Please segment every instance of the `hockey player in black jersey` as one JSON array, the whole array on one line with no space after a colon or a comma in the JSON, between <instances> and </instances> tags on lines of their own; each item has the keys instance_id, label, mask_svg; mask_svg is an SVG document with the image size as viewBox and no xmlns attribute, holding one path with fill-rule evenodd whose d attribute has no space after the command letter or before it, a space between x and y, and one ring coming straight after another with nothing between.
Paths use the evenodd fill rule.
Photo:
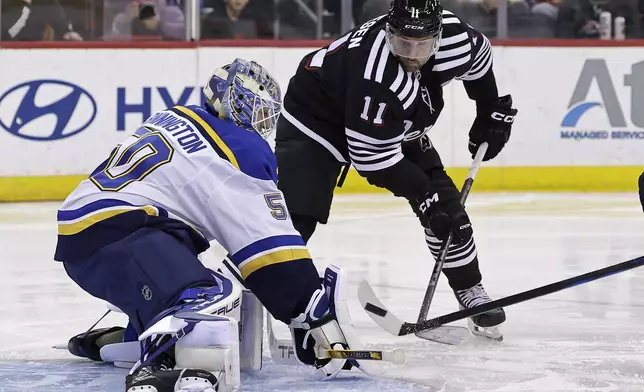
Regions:
<instances>
[{"instance_id":1,"label":"hockey player in black jersey","mask_svg":"<svg viewBox=\"0 0 644 392\"><path fill-rule=\"evenodd\" d=\"M499 98L492 66L492 50L488 39L452 13L442 9L437 0L394 0L388 13L352 30L326 47L308 54L301 62L285 96L283 112L277 127L276 150L279 170L278 185L284 194L296 229L308 240L318 224L327 222L335 186L343 167L351 165L372 184L389 190L395 195L408 200L425 230L427 244L434 257L452 229L455 235L443 269L461 307L471 307L491 300L482 285L472 228L467 214L459 202L459 191L446 173L439 157L430 140L430 132L443 108L443 87L454 79L462 80L469 97L477 103L477 114L469 134L469 149L473 154L482 142L490 143L484 160L495 158L508 141L516 110L509 95ZM498 309L475 317L469 322L473 332L502 338L496 326L505 320L504 310Z\"/></svg>"}]
</instances>

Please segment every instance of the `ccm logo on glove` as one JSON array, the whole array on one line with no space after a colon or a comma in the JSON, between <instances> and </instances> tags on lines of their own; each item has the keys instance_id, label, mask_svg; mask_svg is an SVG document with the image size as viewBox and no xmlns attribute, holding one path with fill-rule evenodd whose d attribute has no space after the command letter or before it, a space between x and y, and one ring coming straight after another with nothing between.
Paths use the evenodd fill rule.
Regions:
<instances>
[{"instance_id":1,"label":"ccm logo on glove","mask_svg":"<svg viewBox=\"0 0 644 392\"><path fill-rule=\"evenodd\" d=\"M515 116L513 115L508 115L501 113L497 112L493 112L491 116L493 120L497 121L501 121L507 123L513 123L514 121Z\"/></svg>"},{"instance_id":2,"label":"ccm logo on glove","mask_svg":"<svg viewBox=\"0 0 644 392\"><path fill-rule=\"evenodd\" d=\"M421 202L419 206L419 210L424 214L426 213L427 209L431 207L432 203L438 203L439 201L439 197L438 193L434 193L431 197L427 198L423 201Z\"/></svg>"},{"instance_id":3,"label":"ccm logo on glove","mask_svg":"<svg viewBox=\"0 0 644 392\"><path fill-rule=\"evenodd\" d=\"M518 111L512 107L512 99L509 94L491 102L477 102L477 115L470 130L468 147L473 158L481 143L488 142L488 149L484 157L484 161L492 159L498 155L510 138L512 124Z\"/></svg>"}]
</instances>

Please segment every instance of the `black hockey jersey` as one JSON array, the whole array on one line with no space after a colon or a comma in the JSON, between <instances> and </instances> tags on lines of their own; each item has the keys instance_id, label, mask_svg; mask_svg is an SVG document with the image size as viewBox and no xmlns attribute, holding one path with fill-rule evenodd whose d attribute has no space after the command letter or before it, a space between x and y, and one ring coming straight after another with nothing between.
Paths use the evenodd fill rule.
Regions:
<instances>
[{"instance_id":1,"label":"black hockey jersey","mask_svg":"<svg viewBox=\"0 0 644 392\"><path fill-rule=\"evenodd\" d=\"M443 30L439 49L418 72L406 72L390 52L386 42L385 19L384 15L367 22L349 32L326 47L315 51L304 57L290 83L284 99L283 117L301 131L324 146L339 162L349 162L373 184L387 188L397 195L413 199L426 191L428 179L417 167L405 159L401 143L419 138L434 125L443 107L442 87L454 80L475 81L492 74L492 86L476 86L494 91L478 94L467 89L470 97L485 96L496 98L497 94L492 71L492 53L489 40L450 12L443 10Z\"/></svg>"}]
</instances>

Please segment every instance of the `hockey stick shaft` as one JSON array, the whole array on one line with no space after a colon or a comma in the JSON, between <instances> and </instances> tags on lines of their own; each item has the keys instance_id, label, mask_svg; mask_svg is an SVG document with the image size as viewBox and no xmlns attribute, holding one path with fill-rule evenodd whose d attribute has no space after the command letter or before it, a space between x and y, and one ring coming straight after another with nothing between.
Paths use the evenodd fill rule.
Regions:
<instances>
[{"instance_id":1,"label":"hockey stick shaft","mask_svg":"<svg viewBox=\"0 0 644 392\"><path fill-rule=\"evenodd\" d=\"M550 294L579 285L600 279L644 265L644 255L635 259L593 271L567 279L533 289L519 293L483 304L417 323L418 324L404 323L400 330L399 335L405 335L418 332L423 330L434 329L446 324L487 312L491 310L516 304Z\"/></svg>"},{"instance_id":2,"label":"hockey stick shaft","mask_svg":"<svg viewBox=\"0 0 644 392\"><path fill-rule=\"evenodd\" d=\"M419 323L426 320L433 297L435 293L436 289L453 237L453 230L451 230L446 241L442 244L439 255L433 269L421 307L418 318ZM480 167L488 147L488 143L482 143L479 147L473 161L461 191L461 205L464 205L470 192L475 178Z\"/></svg>"},{"instance_id":3,"label":"hockey stick shaft","mask_svg":"<svg viewBox=\"0 0 644 392\"><path fill-rule=\"evenodd\" d=\"M318 358L343 359L366 360L385 361L397 364L405 364L405 355L403 349L385 350L380 351L378 350L339 350L325 349L321 348L318 352Z\"/></svg>"}]
</instances>

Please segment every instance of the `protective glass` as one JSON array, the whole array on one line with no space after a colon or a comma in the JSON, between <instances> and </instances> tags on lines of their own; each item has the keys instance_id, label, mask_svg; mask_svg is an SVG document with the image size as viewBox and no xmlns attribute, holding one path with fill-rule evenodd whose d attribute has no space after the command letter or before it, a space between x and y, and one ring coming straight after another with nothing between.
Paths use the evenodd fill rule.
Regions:
<instances>
[{"instance_id":1,"label":"protective glass","mask_svg":"<svg viewBox=\"0 0 644 392\"><path fill-rule=\"evenodd\" d=\"M409 38L396 33L390 26L387 30L387 40L390 52L396 56L412 59L428 59L438 50L440 41L440 34L425 38Z\"/></svg>"}]
</instances>

